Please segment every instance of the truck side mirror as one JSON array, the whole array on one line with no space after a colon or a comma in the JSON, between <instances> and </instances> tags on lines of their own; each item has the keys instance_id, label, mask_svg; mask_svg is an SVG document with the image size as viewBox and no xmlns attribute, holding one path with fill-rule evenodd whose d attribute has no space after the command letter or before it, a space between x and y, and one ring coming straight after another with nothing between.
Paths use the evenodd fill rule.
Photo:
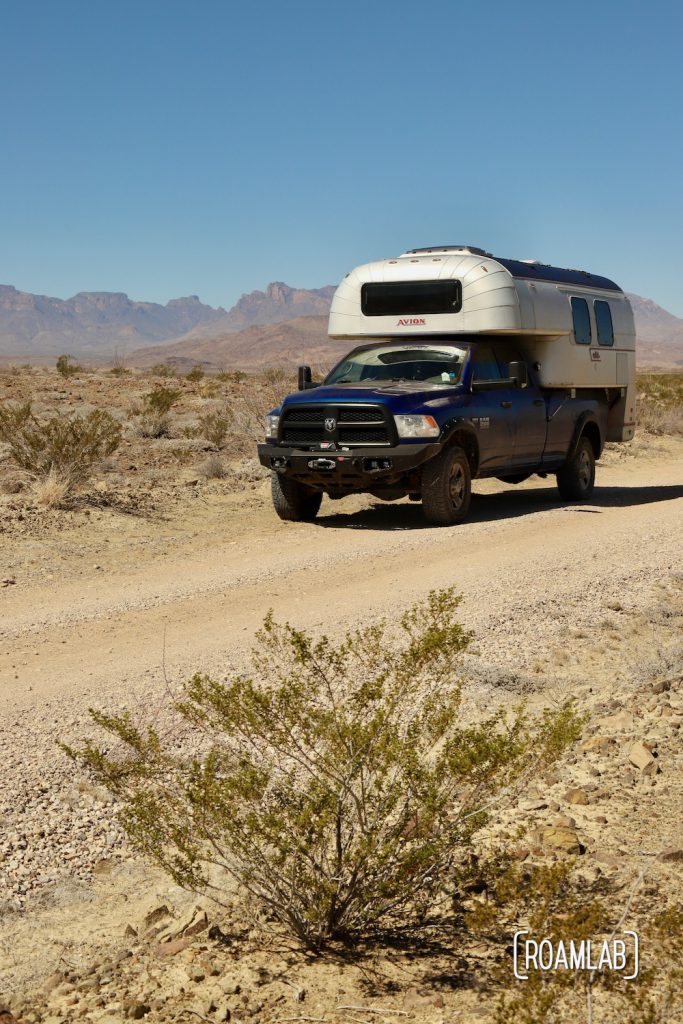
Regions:
<instances>
[{"instance_id":1,"label":"truck side mirror","mask_svg":"<svg viewBox=\"0 0 683 1024\"><path fill-rule=\"evenodd\" d=\"M302 365L298 367L298 390L301 391L308 389L311 385L312 381L312 374L311 367L307 365Z\"/></svg>"},{"instance_id":2,"label":"truck side mirror","mask_svg":"<svg viewBox=\"0 0 683 1024\"><path fill-rule=\"evenodd\" d=\"M528 386L528 371L526 363L522 361L514 361L509 363L509 378L516 387L522 388Z\"/></svg>"}]
</instances>

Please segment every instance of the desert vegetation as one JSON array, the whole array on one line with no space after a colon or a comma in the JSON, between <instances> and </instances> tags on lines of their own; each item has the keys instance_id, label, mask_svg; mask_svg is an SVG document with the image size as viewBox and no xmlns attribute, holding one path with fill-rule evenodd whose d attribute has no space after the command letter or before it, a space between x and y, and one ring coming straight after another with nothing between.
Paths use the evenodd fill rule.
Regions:
<instances>
[{"instance_id":1,"label":"desert vegetation","mask_svg":"<svg viewBox=\"0 0 683 1024\"><path fill-rule=\"evenodd\" d=\"M639 431L660 435L669 434L678 435L683 434L683 372L663 372L661 373L642 373L637 375L637 387L638 399L637 414Z\"/></svg>"},{"instance_id":2,"label":"desert vegetation","mask_svg":"<svg viewBox=\"0 0 683 1024\"><path fill-rule=\"evenodd\" d=\"M580 722L569 703L533 722L521 707L466 724L461 713L460 655L471 639L454 617L459 600L452 591L441 591L405 613L393 638L387 621L355 631L336 644L266 618L253 657L253 679L241 676L225 685L202 675L192 677L176 709L207 741L200 757L178 754L164 747L155 729L138 729L129 715L93 714L96 722L123 743L122 755L111 757L91 743L78 756L122 802L122 820L133 844L166 869L179 884L224 899L227 878L315 950L330 940L355 938L389 923L420 923L443 892L443 883L456 855L468 849L501 795L521 787L532 773L547 768L580 733Z\"/></svg>"}]
</instances>

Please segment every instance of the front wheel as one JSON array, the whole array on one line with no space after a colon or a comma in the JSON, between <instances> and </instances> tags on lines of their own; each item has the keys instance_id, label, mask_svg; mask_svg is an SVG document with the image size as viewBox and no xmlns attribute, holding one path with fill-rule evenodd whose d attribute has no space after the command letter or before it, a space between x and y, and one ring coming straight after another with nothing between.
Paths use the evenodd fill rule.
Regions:
<instances>
[{"instance_id":1,"label":"front wheel","mask_svg":"<svg viewBox=\"0 0 683 1024\"><path fill-rule=\"evenodd\" d=\"M277 514L282 520L291 521L311 521L315 518L320 508L322 500L322 493L313 491L308 487L272 471L271 476L271 489L273 505Z\"/></svg>"},{"instance_id":2,"label":"front wheel","mask_svg":"<svg viewBox=\"0 0 683 1024\"><path fill-rule=\"evenodd\" d=\"M471 472L466 454L460 447L452 447L444 450L424 466L422 477L422 500L424 515L429 522L438 525L454 525L464 520L469 510L471 495Z\"/></svg>"},{"instance_id":3,"label":"front wheel","mask_svg":"<svg viewBox=\"0 0 683 1024\"><path fill-rule=\"evenodd\" d=\"M593 490L595 477L595 453L592 444L588 438L584 436L580 440L575 453L557 473L557 484L561 497L567 500L580 501L589 497Z\"/></svg>"}]
</instances>

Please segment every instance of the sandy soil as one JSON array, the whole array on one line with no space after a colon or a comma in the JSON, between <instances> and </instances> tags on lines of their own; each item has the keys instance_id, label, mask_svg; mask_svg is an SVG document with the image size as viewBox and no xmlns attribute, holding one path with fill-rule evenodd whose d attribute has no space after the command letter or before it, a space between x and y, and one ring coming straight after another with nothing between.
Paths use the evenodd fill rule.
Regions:
<instances>
[{"instance_id":1,"label":"sandy soil","mask_svg":"<svg viewBox=\"0 0 683 1024\"><path fill-rule=\"evenodd\" d=\"M234 1019L333 1019L339 999L369 1006L361 984L363 971L353 967L342 982L330 965L313 969L262 944L195 983L179 980L153 953L153 935L141 923L152 908L164 904L174 920L190 907L190 899L129 853L104 795L77 774L55 744L89 735L87 707L164 707L169 693L197 669L221 677L243 662L245 646L268 609L298 625L337 634L349 625L398 612L433 588L453 585L463 594L462 621L477 634L466 664L480 708L528 695L537 704L571 691L594 717L628 707L637 719L631 739L654 735L665 768L658 778L638 779L621 749L612 761L575 756L549 803L528 824L541 824L572 779L602 795L572 812L595 869L617 873L626 887L643 853L682 845L680 740L683 595L683 441L661 440L631 450L613 449L599 465L595 494L589 505L564 505L550 482L534 478L515 488L496 482L476 483L470 521L451 530L425 527L418 506L405 502L384 505L371 499L326 500L315 524L281 524L271 509L267 481L234 495L209 483L192 483L167 515L131 516L106 508L81 509L0 537L0 826L3 830L0 867L4 917L0 942L1 993L49 1020L84 1018L112 1022L132 1015L136 990L125 963L144 963L145 987L166 993L145 1019L169 1021L182 1005L216 1021L224 1002ZM492 1004L479 991L442 990L405 964L394 1006L421 1020L488 1019ZM255 995L258 973L282 961L283 973L260 1010ZM103 997L102 969L126 980L127 996ZM657 679L674 680L664 704L647 689ZM306 1010L291 1002L295 987L307 984ZM220 957L205 946L177 957ZM661 868L681 884L681 864ZM97 985L79 988L98 969ZM647 830L642 819L643 800L649 808ZM603 809L607 824L594 820ZM615 860L606 868L605 849Z\"/></svg>"}]
</instances>

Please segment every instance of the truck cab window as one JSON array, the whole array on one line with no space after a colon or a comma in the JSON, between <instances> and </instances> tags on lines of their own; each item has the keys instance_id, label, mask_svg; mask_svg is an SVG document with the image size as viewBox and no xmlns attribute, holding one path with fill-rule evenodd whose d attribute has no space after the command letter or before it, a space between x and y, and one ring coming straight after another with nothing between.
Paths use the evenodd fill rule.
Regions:
<instances>
[{"instance_id":1,"label":"truck cab window","mask_svg":"<svg viewBox=\"0 0 683 1024\"><path fill-rule=\"evenodd\" d=\"M590 317L587 301L585 299L577 297L572 297L571 302L574 336L577 344L586 345L590 345L592 340L592 335Z\"/></svg>"},{"instance_id":2,"label":"truck cab window","mask_svg":"<svg viewBox=\"0 0 683 1024\"><path fill-rule=\"evenodd\" d=\"M597 329L598 343L603 346L613 346L614 342L614 337L613 326L610 307L608 302L601 300L594 301L594 311Z\"/></svg>"},{"instance_id":3,"label":"truck cab window","mask_svg":"<svg viewBox=\"0 0 683 1024\"><path fill-rule=\"evenodd\" d=\"M472 382L496 382L504 379L492 347L485 345L478 345L473 356L473 363Z\"/></svg>"}]
</instances>

